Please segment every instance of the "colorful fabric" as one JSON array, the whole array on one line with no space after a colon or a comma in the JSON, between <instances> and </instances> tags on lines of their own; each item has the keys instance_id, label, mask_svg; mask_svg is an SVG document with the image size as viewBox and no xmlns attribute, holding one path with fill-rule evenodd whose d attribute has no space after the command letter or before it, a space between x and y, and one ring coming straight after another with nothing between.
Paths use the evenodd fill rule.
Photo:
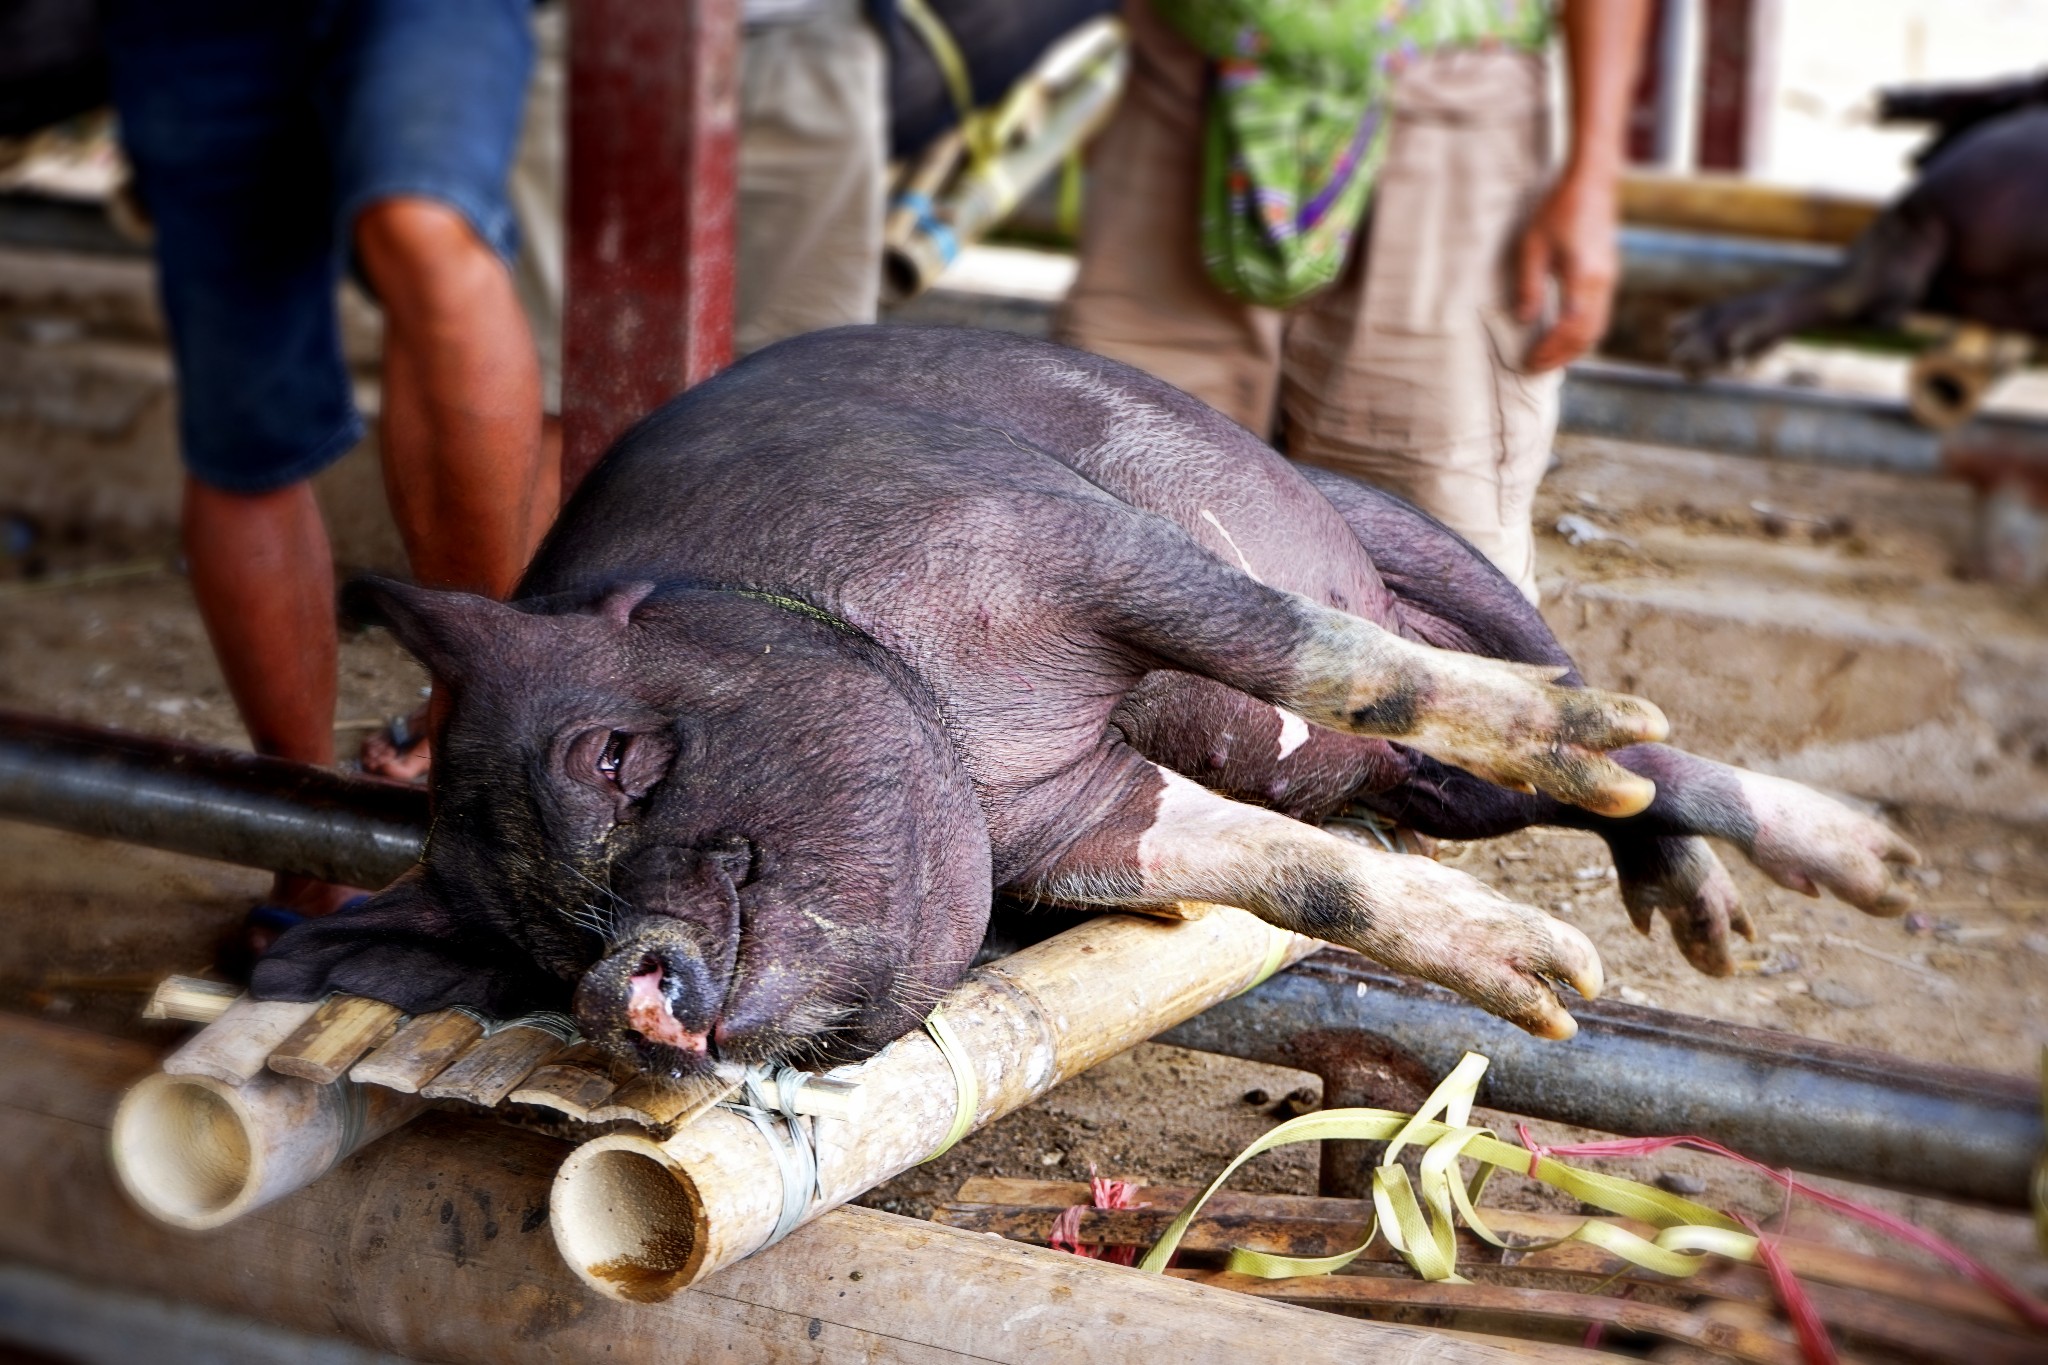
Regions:
<instances>
[{"instance_id":1,"label":"colorful fabric","mask_svg":"<svg viewBox=\"0 0 2048 1365\"><path fill-rule=\"evenodd\" d=\"M1233 295L1266 306L1288 308L1331 283L1343 268L1386 146L1387 99L1395 74L1424 52L1455 46L1539 48L1547 39L1551 20L1547 0L1153 0L1159 13L1212 62L1213 77L1206 123L1200 232L1204 258L1214 281Z\"/></svg>"}]
</instances>

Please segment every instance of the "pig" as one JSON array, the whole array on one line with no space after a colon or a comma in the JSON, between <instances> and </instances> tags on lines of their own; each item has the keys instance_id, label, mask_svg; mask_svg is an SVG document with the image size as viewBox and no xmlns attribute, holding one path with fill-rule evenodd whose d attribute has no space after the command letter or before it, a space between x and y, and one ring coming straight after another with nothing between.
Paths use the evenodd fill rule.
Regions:
<instances>
[{"instance_id":1,"label":"pig","mask_svg":"<svg viewBox=\"0 0 2048 1365\"><path fill-rule=\"evenodd\" d=\"M1938 136L1921 157L1921 175L1854 241L1840 267L1797 282L1727 300L1682 317L1674 327L1671 361L1694 375L1754 356L1788 335L1818 327L1853 323L1895 328L1913 310L1939 314L2048 339L2048 78L1979 89L1955 88L1891 92L1882 103L1886 118L1935 121Z\"/></svg>"},{"instance_id":2,"label":"pig","mask_svg":"<svg viewBox=\"0 0 2048 1365\"><path fill-rule=\"evenodd\" d=\"M356 909L290 929L254 970L257 997L306 1000L340 989L416 1012L461 1004L496 1016L562 1008L623 1064L676 1077L723 1064L821 1066L865 1057L915 1026L975 957L997 889L1032 902L1145 911L1188 900L1226 903L1439 983L1539 1035L1568 1038L1576 1027L1558 991L1598 994L1601 962L1584 933L1438 862L1373 849L1315 823L1360 806L1430 834L1467 839L1545 822L1597 830L1611 845L1637 926L1661 916L1696 966L1726 973L1729 935L1752 929L1704 836L1725 838L1781 884L1889 915L1908 903L1898 872L1917 855L1885 826L1805 788L1664 747L1665 717L1649 702L1588 688L1520 593L1453 533L1396 497L1335 475L1302 469L1197 400L1118 362L1015 336L941 328L861 327L809 334L764 350L643 419L577 490L510 603L367 578L344 593L350 611L390 627L449 697L432 780L433 822L421 865Z\"/></svg>"}]
</instances>

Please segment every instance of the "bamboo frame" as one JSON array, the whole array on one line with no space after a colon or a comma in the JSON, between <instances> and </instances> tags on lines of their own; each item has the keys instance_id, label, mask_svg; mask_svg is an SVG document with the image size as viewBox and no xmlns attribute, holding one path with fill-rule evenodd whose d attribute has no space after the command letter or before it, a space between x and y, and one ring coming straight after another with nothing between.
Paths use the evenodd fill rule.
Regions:
<instances>
[{"instance_id":1,"label":"bamboo frame","mask_svg":"<svg viewBox=\"0 0 2048 1365\"><path fill-rule=\"evenodd\" d=\"M984 1126L1071 1077L1232 995L1324 945L1277 929L1241 910L1216 907L1197 918L1171 922L1121 915L1104 916L970 974L941 1006L974 1072L978 1100L969 1128ZM639 1134L610 1134L581 1145L564 1163L550 1196L551 1225L564 1258L586 1283L615 1300L657 1302L771 1243L783 1212L783 1177L770 1139L753 1121L730 1108L712 1108L662 1142ZM951 1067L932 1038L920 1032L898 1040L869 1061L834 1072L830 1079L859 1082L867 1112L862 1122L815 1119L807 1126L817 1155L816 1189L798 1221L808 1221L936 1153L954 1125L958 1091Z\"/></svg>"}]
</instances>

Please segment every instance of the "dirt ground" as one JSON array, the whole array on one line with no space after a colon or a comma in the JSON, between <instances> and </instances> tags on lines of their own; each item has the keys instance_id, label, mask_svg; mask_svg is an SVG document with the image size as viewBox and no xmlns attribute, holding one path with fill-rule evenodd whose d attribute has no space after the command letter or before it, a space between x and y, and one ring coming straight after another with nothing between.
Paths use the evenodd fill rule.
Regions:
<instances>
[{"instance_id":1,"label":"dirt ground","mask_svg":"<svg viewBox=\"0 0 2048 1365\"><path fill-rule=\"evenodd\" d=\"M1885 811L1926 853L1920 911L1904 920L1875 921L1831 900L1812 901L1771 886L1731 852L1725 856L1761 931L1732 980L1695 975L1660 935L1642 939L1628 927L1602 845L1590 835L1545 830L1441 850L1444 860L1583 927L1601 948L1611 989L1626 1000L2015 1075L2037 1072L2048 1035L2048 826L1987 810L1913 801ZM1578 514L1606 534L1575 547L1548 531L1543 544L1545 592L1561 624L1602 585L1643 581L1705 592L1790 556L1800 567L1771 591L1827 594L1882 611L1935 616L1931 631L1988 629L2000 642L2048 634L2042 600L1953 580L1968 514L1957 490L1760 468L1740 462L1568 442L1538 514L1545 528ZM169 543L159 534L74 532L11 543L0 576L0 705L211 743L242 741ZM136 1018L145 984L168 971L198 969L267 883L258 873L0 821L0 898L11 926L0 960L0 1006L110 1030L173 1036ZM1072 1178L1089 1172L1198 1184L1276 1120L1273 1104L1314 1077L1148 1044L1072 1083L871 1194L868 1203L921 1216L971 1174ZM416 704L425 677L385 636L364 634L343 642L340 720L345 753L368 726ZM2039 1289L2048 1278L2023 1217L1880 1193L1869 1197L1948 1234ZM1770 1218L1780 1202L1762 1181L1682 1155L1632 1168L1705 1179L1708 1200ZM1296 1147L1259 1158L1237 1180L1244 1189L1314 1192L1314 1151ZM2022 752L1999 772L2048 792L2048 758ZM1854 724L1856 706L1888 704L1881 686L1863 689L1829 725ZM1715 658L1664 658L1684 678L1712 674ZM1714 715L1711 695L1667 703L1675 714ZM1509 1188L1497 1196L1528 1205L1549 1203L1544 1193ZM1803 750L1787 741L1775 749L1795 769ZM1884 800L1881 772L1861 795ZM1608 638L1587 627L1566 640Z\"/></svg>"}]
</instances>

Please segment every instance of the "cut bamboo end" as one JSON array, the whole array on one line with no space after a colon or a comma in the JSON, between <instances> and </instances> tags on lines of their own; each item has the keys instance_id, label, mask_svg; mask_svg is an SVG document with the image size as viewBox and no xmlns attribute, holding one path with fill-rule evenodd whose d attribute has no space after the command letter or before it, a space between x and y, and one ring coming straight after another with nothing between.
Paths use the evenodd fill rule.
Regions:
<instances>
[{"instance_id":1,"label":"cut bamboo end","mask_svg":"<svg viewBox=\"0 0 2048 1365\"><path fill-rule=\"evenodd\" d=\"M612 1299L643 1303L663 1301L689 1285L702 1274L712 1234L688 1170L675 1164L656 1141L639 1135L615 1134L584 1143L571 1153L550 1191L550 1220L568 1263L589 1286Z\"/></svg>"},{"instance_id":2,"label":"cut bamboo end","mask_svg":"<svg viewBox=\"0 0 2048 1365\"><path fill-rule=\"evenodd\" d=\"M186 976L171 976L157 984L141 1015L145 1020L168 1020L204 1024L214 1023L242 994L241 989L229 983Z\"/></svg>"},{"instance_id":3,"label":"cut bamboo end","mask_svg":"<svg viewBox=\"0 0 2048 1365\"><path fill-rule=\"evenodd\" d=\"M264 1073L238 1086L207 1075L158 1073L144 1078L126 1094L117 1110L112 1131L112 1156L118 1178L136 1203L153 1216L174 1226L195 1230L213 1229L315 1180L352 1151L409 1119L423 1106L419 1100L385 1091L367 1091L345 1084L318 1086L293 1078Z\"/></svg>"},{"instance_id":4,"label":"cut bamboo end","mask_svg":"<svg viewBox=\"0 0 2048 1365\"><path fill-rule=\"evenodd\" d=\"M619 1088L603 1055L587 1043L571 1049L560 1057L540 1067L509 1092L510 1102L548 1108L580 1122L590 1122L591 1112L602 1104Z\"/></svg>"},{"instance_id":5,"label":"cut bamboo end","mask_svg":"<svg viewBox=\"0 0 2048 1365\"><path fill-rule=\"evenodd\" d=\"M715 1073L676 1081L646 1075L626 1082L601 1105L592 1110L588 1120L594 1123L629 1122L665 1135L690 1122L739 1091L742 1083L735 1076Z\"/></svg>"},{"instance_id":6,"label":"cut bamboo end","mask_svg":"<svg viewBox=\"0 0 2048 1365\"><path fill-rule=\"evenodd\" d=\"M321 1086L340 1080L363 1055L392 1035L402 1017L399 1009L383 1002L359 996L336 996L319 1005L311 1017L269 1055L268 1065L271 1070Z\"/></svg>"},{"instance_id":7,"label":"cut bamboo end","mask_svg":"<svg viewBox=\"0 0 2048 1365\"><path fill-rule=\"evenodd\" d=\"M775 1143L786 1142L731 1109L711 1108L658 1143L642 1135L611 1135L580 1146L560 1168L551 1197L551 1227L566 1261L595 1291L634 1303L661 1300L773 1242L781 1231L845 1202L942 1149L955 1127L960 1089L946 1056L922 1031L898 1040L871 1059L825 1078L841 1086L858 1084L864 1112L856 1122L819 1117L801 1125L816 1158L814 1192L801 1162L779 1155ZM970 1131L1030 1101L1052 1086L1244 989L1322 945L1270 927L1242 911L1220 908L1199 918L1171 922L1107 915L973 973L942 1002L943 1012L974 1076L975 1106ZM785 1216L784 1180L806 1178L799 1211Z\"/></svg>"}]
</instances>

